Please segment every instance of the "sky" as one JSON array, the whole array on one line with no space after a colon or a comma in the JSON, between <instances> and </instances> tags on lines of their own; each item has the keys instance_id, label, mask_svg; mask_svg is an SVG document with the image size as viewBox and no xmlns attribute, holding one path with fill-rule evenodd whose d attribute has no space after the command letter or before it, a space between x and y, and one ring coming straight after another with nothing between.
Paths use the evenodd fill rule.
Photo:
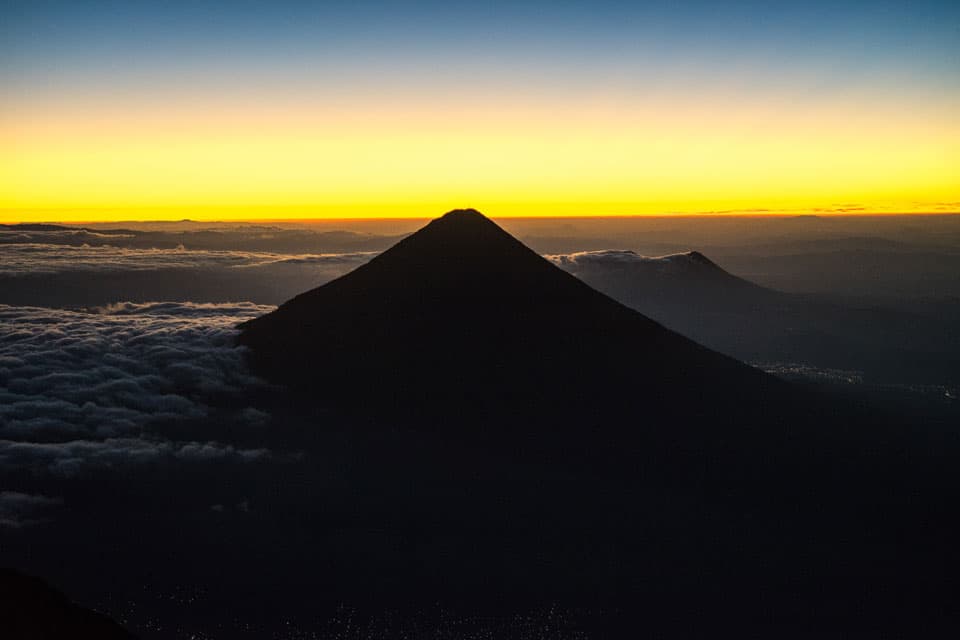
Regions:
<instances>
[{"instance_id":1,"label":"sky","mask_svg":"<svg viewBox=\"0 0 960 640\"><path fill-rule=\"evenodd\" d=\"M427 217L468 205L495 216L631 215L715 212L895 212L960 210L960 3L927 1L687 2L226 2L57 2L0 0L0 221L171 219Z\"/></svg>"}]
</instances>

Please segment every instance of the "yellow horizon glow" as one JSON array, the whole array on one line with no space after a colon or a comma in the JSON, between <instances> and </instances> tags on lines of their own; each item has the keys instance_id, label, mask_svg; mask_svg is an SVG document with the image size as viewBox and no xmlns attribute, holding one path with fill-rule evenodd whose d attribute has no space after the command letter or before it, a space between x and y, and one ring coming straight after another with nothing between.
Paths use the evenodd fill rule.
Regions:
<instances>
[{"instance_id":1,"label":"yellow horizon glow","mask_svg":"<svg viewBox=\"0 0 960 640\"><path fill-rule=\"evenodd\" d=\"M508 208L475 206L471 204L446 204L431 207L415 205L395 210L357 206L332 210L328 208L304 206L297 214L286 210L287 215L277 215L279 207L267 207L255 210L226 207L205 208L189 207L170 209L91 209L82 210L60 209L0 211L0 224L39 223L101 224L106 223L195 222L218 223L298 224L364 221L429 221L453 209L474 208L494 219L548 219L683 218L794 217L800 215L835 216L888 216L911 215L936 216L960 215L960 204L951 207L941 204L908 208L859 208L852 210L810 207L768 210L732 209L676 211L652 211L637 213L635 208L621 212L586 213L574 205L537 210L523 204ZM318 215L317 210L325 211L329 215Z\"/></svg>"},{"instance_id":2,"label":"yellow horizon glow","mask_svg":"<svg viewBox=\"0 0 960 640\"><path fill-rule=\"evenodd\" d=\"M178 108L126 103L7 109L0 120L0 221L9 222L47 221L328 219L333 218L429 218L452 208L474 207L497 217L570 217L691 214L721 211L782 214L786 212L847 213L934 212L960 208L960 121L947 103L922 113L894 103L864 111L856 100L847 104L710 102L666 100L620 101L607 97L546 104L528 100L505 104L488 99L429 103L415 99L383 106L283 102L181 104Z\"/></svg>"}]
</instances>

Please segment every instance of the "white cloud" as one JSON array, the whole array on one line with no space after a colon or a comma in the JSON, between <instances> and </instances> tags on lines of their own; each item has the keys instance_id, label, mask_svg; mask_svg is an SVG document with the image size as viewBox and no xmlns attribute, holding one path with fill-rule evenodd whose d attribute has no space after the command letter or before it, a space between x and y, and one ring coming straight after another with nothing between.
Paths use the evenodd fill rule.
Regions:
<instances>
[{"instance_id":1,"label":"white cloud","mask_svg":"<svg viewBox=\"0 0 960 640\"><path fill-rule=\"evenodd\" d=\"M261 384L244 366L243 351L234 344L237 323L270 311L273 307L245 303L203 304L165 302L140 304L121 303L87 312L0 305L0 459L6 467L39 465L64 474L91 464L119 464L158 459L203 460L227 457L255 459L266 454L261 450L243 450L215 442L173 442L145 435L152 423L204 419L212 412L228 413L230 424L257 426L269 422L269 416L238 401L243 391ZM230 398L227 409L222 408L224 397Z\"/></svg>"}]
</instances>

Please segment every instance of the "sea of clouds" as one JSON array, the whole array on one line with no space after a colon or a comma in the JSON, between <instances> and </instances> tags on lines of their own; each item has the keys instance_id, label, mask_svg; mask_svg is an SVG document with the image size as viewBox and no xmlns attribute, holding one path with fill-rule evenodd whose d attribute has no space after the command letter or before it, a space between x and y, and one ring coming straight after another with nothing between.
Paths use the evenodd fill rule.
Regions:
<instances>
[{"instance_id":1,"label":"sea of clouds","mask_svg":"<svg viewBox=\"0 0 960 640\"><path fill-rule=\"evenodd\" d=\"M165 421L202 421L215 414L224 424L242 426L265 425L270 416L244 402L245 395L263 384L245 367L243 350L234 343L238 323L270 311L273 307L250 303L208 304L164 302L140 304L124 303L86 310L0 306L0 469L28 469L34 472L70 476L90 467L127 465L160 460L260 459L271 455L267 449L242 448L229 444L229 433L216 440L169 439L150 427ZM23 496L4 494L0 499L0 520L12 521L11 511L44 506Z\"/></svg>"},{"instance_id":2,"label":"sea of clouds","mask_svg":"<svg viewBox=\"0 0 960 640\"><path fill-rule=\"evenodd\" d=\"M253 462L274 455L258 445L241 446L231 439L231 429L255 429L269 423L270 416L246 401L262 384L246 367L243 350L235 344L238 323L271 311L275 304L368 262L377 253L295 254L262 251L69 245L36 242L37 238L10 239L0 250L0 471L28 471L66 480L91 469L171 462L176 464L218 460ZM56 505L56 496L8 492L0 500L0 522L30 524ZM629 252L593 252L547 257L560 266L651 260ZM174 295L193 302L113 302L132 299L162 300ZM213 299L256 300L252 302L209 302Z\"/></svg>"}]
</instances>

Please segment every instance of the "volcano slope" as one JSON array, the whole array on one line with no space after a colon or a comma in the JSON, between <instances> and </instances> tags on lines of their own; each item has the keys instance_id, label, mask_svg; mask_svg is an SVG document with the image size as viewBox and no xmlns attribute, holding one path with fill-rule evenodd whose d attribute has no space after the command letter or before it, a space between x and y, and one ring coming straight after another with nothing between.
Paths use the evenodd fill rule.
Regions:
<instances>
[{"instance_id":1,"label":"volcano slope","mask_svg":"<svg viewBox=\"0 0 960 640\"><path fill-rule=\"evenodd\" d=\"M240 338L257 373L287 388L274 432L308 451L319 433L340 425L365 447L339 517L312 521L318 540L329 527L389 531L389 544L374 554L366 542L339 548L312 596L412 606L444 599L477 610L522 611L533 603L559 602L589 614L590 626L615 636L637 629L711 629L718 623L738 628L755 627L782 635L842 630L851 634L895 628L940 628L953 622L948 587L957 555L952 539L958 528L951 505L958 496L955 429L883 415L800 390L728 357L706 349L603 295L534 253L475 210L450 211L350 274L294 298L269 314L243 324ZM311 480L295 482L309 503Z\"/></svg>"}]
</instances>

